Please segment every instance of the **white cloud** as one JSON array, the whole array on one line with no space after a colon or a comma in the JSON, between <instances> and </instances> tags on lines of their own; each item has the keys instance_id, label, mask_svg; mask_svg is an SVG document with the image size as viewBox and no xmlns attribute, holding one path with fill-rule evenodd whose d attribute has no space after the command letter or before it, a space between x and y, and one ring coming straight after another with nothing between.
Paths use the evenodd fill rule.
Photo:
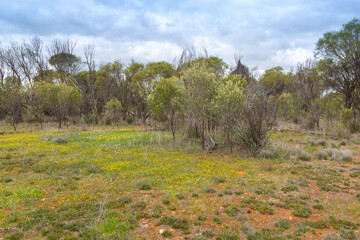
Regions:
<instances>
[{"instance_id":1,"label":"white cloud","mask_svg":"<svg viewBox=\"0 0 360 240\"><path fill-rule=\"evenodd\" d=\"M95 43L96 58L100 62L107 62L119 59L126 63L132 58L142 62L166 60L170 62L179 55L184 47L194 47L200 51L205 47L209 55L214 55L219 57L229 64L233 63L233 54L241 54L243 62L251 67L258 66L260 71L278 65L283 66L286 70L311 56L317 40L324 32L339 29L341 25L352 19L360 10L360 2L355 0L347 0L345 4L332 0L316 0L309 2L298 0L281 0L277 1L253 0L233 0L227 1L213 0L209 1L203 0L164 1L160 0L146 1L142 0L130 1L102 0L64 0L59 2L35 0L6 1L7 10L0 14L0 30L2 43L27 40L36 35L46 42L50 41L55 37L69 37L77 41L77 55L82 55L84 46L88 43Z\"/></svg>"},{"instance_id":2,"label":"white cloud","mask_svg":"<svg viewBox=\"0 0 360 240\"><path fill-rule=\"evenodd\" d=\"M307 58L312 58L313 56L313 52L307 49L301 48L293 48L295 49L278 50L275 55L271 56L270 61L271 62L273 66L282 66L286 69L289 70L290 67L295 66L299 63L305 62Z\"/></svg>"}]
</instances>

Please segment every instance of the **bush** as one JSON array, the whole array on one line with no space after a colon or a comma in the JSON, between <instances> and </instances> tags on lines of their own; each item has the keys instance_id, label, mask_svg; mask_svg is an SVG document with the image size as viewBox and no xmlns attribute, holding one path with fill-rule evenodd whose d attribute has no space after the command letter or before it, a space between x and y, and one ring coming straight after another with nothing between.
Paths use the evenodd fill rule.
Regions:
<instances>
[{"instance_id":1,"label":"bush","mask_svg":"<svg viewBox=\"0 0 360 240\"><path fill-rule=\"evenodd\" d=\"M83 116L82 121L86 124L92 124L96 123L96 117L93 115L89 115L87 116Z\"/></svg>"},{"instance_id":2,"label":"bush","mask_svg":"<svg viewBox=\"0 0 360 240\"><path fill-rule=\"evenodd\" d=\"M344 161L349 162L353 160L353 154L351 150L341 150L333 149L329 149L328 148L327 153L331 160Z\"/></svg>"},{"instance_id":3,"label":"bush","mask_svg":"<svg viewBox=\"0 0 360 240\"><path fill-rule=\"evenodd\" d=\"M325 151L321 150L319 150L318 153L318 159L321 160L327 160L328 155Z\"/></svg>"},{"instance_id":4,"label":"bush","mask_svg":"<svg viewBox=\"0 0 360 240\"><path fill-rule=\"evenodd\" d=\"M142 190L150 190L151 188L150 184L146 182L143 182L139 183L139 189Z\"/></svg>"},{"instance_id":5,"label":"bush","mask_svg":"<svg viewBox=\"0 0 360 240\"><path fill-rule=\"evenodd\" d=\"M306 207L302 205L298 205L295 207L295 211L293 211L293 215L298 217L307 218L309 217L312 211L311 210L311 209Z\"/></svg>"},{"instance_id":6,"label":"bush","mask_svg":"<svg viewBox=\"0 0 360 240\"><path fill-rule=\"evenodd\" d=\"M343 109L340 114L340 117L342 125L350 131L351 133L355 133L360 132L360 123L358 123L354 117L354 110L352 109Z\"/></svg>"},{"instance_id":7,"label":"bush","mask_svg":"<svg viewBox=\"0 0 360 240\"><path fill-rule=\"evenodd\" d=\"M290 228L291 227L290 222L290 220L286 219L280 219L275 225L275 227L277 227L284 231Z\"/></svg>"},{"instance_id":8,"label":"bush","mask_svg":"<svg viewBox=\"0 0 360 240\"><path fill-rule=\"evenodd\" d=\"M170 231L166 230L161 234L163 237L171 237L172 235L172 233Z\"/></svg>"},{"instance_id":9,"label":"bush","mask_svg":"<svg viewBox=\"0 0 360 240\"><path fill-rule=\"evenodd\" d=\"M182 219L171 216L172 217L165 217L161 218L157 225L166 225L170 226L175 229L181 229L185 230L189 228L189 224L187 219Z\"/></svg>"},{"instance_id":10,"label":"bush","mask_svg":"<svg viewBox=\"0 0 360 240\"><path fill-rule=\"evenodd\" d=\"M302 153L298 156L299 160L306 161L311 161L311 156L309 156L309 155L305 153Z\"/></svg>"},{"instance_id":11,"label":"bush","mask_svg":"<svg viewBox=\"0 0 360 240\"><path fill-rule=\"evenodd\" d=\"M131 124L135 121L134 120L133 117L129 116L126 118L126 123Z\"/></svg>"},{"instance_id":12,"label":"bush","mask_svg":"<svg viewBox=\"0 0 360 240\"><path fill-rule=\"evenodd\" d=\"M241 121L238 122L236 133L236 137L239 143L249 150L252 155L257 155L268 143L270 135L270 131L273 127L275 123L277 110L266 91L261 86L256 83L253 83L248 86L245 99L243 104L242 111Z\"/></svg>"},{"instance_id":13,"label":"bush","mask_svg":"<svg viewBox=\"0 0 360 240\"><path fill-rule=\"evenodd\" d=\"M112 99L107 102L106 101L105 110L105 123L111 122L109 123L117 124L119 123L121 118L120 117L122 109L121 102L116 98L112 98Z\"/></svg>"}]
</instances>

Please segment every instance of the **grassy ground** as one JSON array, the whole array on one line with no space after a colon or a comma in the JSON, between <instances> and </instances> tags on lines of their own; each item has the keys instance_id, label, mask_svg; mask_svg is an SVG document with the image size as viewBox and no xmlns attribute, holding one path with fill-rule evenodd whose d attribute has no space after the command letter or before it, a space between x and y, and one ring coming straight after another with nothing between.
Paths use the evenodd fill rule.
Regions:
<instances>
[{"instance_id":1,"label":"grassy ground","mask_svg":"<svg viewBox=\"0 0 360 240\"><path fill-rule=\"evenodd\" d=\"M22 130L12 132L2 127L0 131L0 239L176 239L358 239L360 224L360 140L355 137L351 141L322 135L308 134L295 131L278 131L272 135L271 146L257 158L242 157L241 153L234 155L225 154L223 150L205 156L194 142L184 139L173 145L170 133L141 131L138 127L119 129L96 128L90 131L82 129L54 130Z\"/></svg>"}]
</instances>

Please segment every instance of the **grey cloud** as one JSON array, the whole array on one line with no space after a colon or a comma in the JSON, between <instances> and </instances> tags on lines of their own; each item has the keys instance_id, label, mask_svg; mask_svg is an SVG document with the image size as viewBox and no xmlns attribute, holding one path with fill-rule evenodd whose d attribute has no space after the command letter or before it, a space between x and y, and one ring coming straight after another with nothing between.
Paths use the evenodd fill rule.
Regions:
<instances>
[{"instance_id":1,"label":"grey cloud","mask_svg":"<svg viewBox=\"0 0 360 240\"><path fill-rule=\"evenodd\" d=\"M147 1L129 1L101 0L89 1L81 0L73 1L67 0L59 1L19 0L6 3L6 10L0 14L0 31L2 36L20 34L33 36L47 37L56 35L69 36L74 35L92 39L105 39L109 44L113 42L119 54L132 54L124 52L134 48L128 47L133 42L134 46L142 42L168 42L181 48L192 46L194 37L202 37L211 41L208 45L215 48L223 46L227 51L234 49L242 54L247 62L252 65L258 65L262 68L271 67L273 63L269 61L282 51L298 49L313 50L317 40L325 32L336 29L358 15L360 11L360 4L357 0L331 1L320 0L314 1L286 0L276 1L262 1L258 0L238 1L199 0L167 1L163 0ZM234 53L224 53L218 57L228 56L226 61L230 61ZM5 0L0 0L0 4L5 5ZM212 49L207 49L211 55ZM121 42L125 43L123 49Z\"/></svg>"}]
</instances>

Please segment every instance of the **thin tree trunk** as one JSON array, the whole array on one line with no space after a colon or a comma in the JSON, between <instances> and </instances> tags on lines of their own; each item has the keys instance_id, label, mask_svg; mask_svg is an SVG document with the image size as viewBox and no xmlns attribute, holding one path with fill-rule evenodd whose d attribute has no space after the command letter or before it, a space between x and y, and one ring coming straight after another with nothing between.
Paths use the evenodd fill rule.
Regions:
<instances>
[{"instance_id":1,"label":"thin tree trunk","mask_svg":"<svg viewBox=\"0 0 360 240\"><path fill-rule=\"evenodd\" d=\"M12 123L14 130L15 132L16 130L15 119L13 115L12 119Z\"/></svg>"}]
</instances>

